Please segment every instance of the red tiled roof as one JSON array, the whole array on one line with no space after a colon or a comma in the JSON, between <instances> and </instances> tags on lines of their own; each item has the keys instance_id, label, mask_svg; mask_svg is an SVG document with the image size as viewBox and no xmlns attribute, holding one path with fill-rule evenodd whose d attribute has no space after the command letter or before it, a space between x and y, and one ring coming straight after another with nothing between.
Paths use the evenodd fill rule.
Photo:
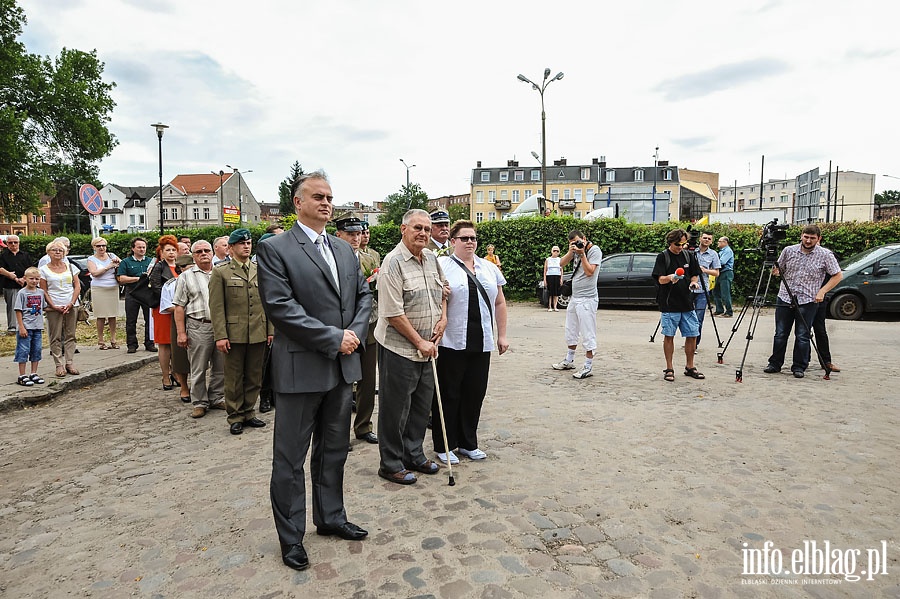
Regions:
<instances>
[{"instance_id":1,"label":"red tiled roof","mask_svg":"<svg viewBox=\"0 0 900 599\"><path fill-rule=\"evenodd\" d=\"M216 193L219 188L220 180L219 174L185 174L176 176L171 182L172 186L189 194L209 194ZM225 173L221 180L223 184L234 174L232 173Z\"/></svg>"}]
</instances>

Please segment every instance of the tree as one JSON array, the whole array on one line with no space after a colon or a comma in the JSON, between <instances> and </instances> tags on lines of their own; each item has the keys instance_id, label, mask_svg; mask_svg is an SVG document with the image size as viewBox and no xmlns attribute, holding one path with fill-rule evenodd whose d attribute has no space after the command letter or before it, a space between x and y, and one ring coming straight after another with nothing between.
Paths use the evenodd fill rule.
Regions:
<instances>
[{"instance_id":1,"label":"tree","mask_svg":"<svg viewBox=\"0 0 900 599\"><path fill-rule=\"evenodd\" d=\"M279 207L282 217L295 213L293 201L293 186L297 178L304 174L303 168L298 161L295 161L291 167L289 175L279 185L278 193L279 195Z\"/></svg>"},{"instance_id":2,"label":"tree","mask_svg":"<svg viewBox=\"0 0 900 599\"><path fill-rule=\"evenodd\" d=\"M875 205L887 204L891 204L900 203L900 191L896 190L885 190L884 192L879 194L875 194Z\"/></svg>"},{"instance_id":3,"label":"tree","mask_svg":"<svg viewBox=\"0 0 900 599\"><path fill-rule=\"evenodd\" d=\"M97 58L96 51L86 52L63 48L56 59L29 54L19 39L26 21L24 13L14 0L0 0L0 210L7 219L14 219L23 213L39 210L41 193L54 193L54 176L60 172L68 172L85 182L95 179L98 161L111 153L117 141L107 128L115 103L109 95L115 84L104 82L102 78L104 66Z\"/></svg>"},{"instance_id":4,"label":"tree","mask_svg":"<svg viewBox=\"0 0 900 599\"><path fill-rule=\"evenodd\" d=\"M448 206L448 212L451 223L452 223L458 220L470 220L470 210L468 204L453 204Z\"/></svg>"},{"instance_id":5,"label":"tree","mask_svg":"<svg viewBox=\"0 0 900 599\"><path fill-rule=\"evenodd\" d=\"M416 208L428 210L428 194L422 190L419 184L413 183L408 186L402 186L399 192L390 195L384 200L383 209L384 214L379 219L379 223L392 223L397 225L401 224L403 215L410 209Z\"/></svg>"}]
</instances>

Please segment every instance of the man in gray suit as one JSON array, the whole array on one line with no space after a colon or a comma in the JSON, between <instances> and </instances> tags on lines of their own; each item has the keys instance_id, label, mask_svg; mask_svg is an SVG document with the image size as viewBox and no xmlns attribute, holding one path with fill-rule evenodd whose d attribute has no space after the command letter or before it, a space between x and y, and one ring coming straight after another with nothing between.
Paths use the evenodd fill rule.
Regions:
<instances>
[{"instance_id":1,"label":"man in gray suit","mask_svg":"<svg viewBox=\"0 0 900 599\"><path fill-rule=\"evenodd\" d=\"M313 517L319 535L335 535L348 540L360 540L369 533L347 520L343 499L343 473L347 456L353 382L361 379L360 352L366 348L359 342L366 338L372 301L371 293L350 245L336 237L323 233L333 214L333 194L325 174L319 171L301 176L296 184L293 200L299 219L289 232L267 239L259 245L257 255L260 295L266 313L275 330L272 351L272 385L278 407L274 433L273 469L270 488L271 500L284 563L299 571L310 566L302 543L306 525L306 505L304 463L312 439L311 470Z\"/></svg>"}]
</instances>

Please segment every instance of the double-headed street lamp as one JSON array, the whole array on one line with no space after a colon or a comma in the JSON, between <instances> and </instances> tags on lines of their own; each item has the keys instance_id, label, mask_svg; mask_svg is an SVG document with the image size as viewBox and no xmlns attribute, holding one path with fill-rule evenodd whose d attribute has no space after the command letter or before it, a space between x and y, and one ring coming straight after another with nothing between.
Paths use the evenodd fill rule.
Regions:
<instances>
[{"instance_id":1,"label":"double-headed street lamp","mask_svg":"<svg viewBox=\"0 0 900 599\"><path fill-rule=\"evenodd\" d=\"M406 191L408 198L407 212L411 208L412 195L410 189L410 169L416 167L416 164L411 165L407 165L404 159L400 158L401 163L406 167Z\"/></svg>"},{"instance_id":2,"label":"double-headed street lamp","mask_svg":"<svg viewBox=\"0 0 900 599\"><path fill-rule=\"evenodd\" d=\"M542 112L541 110L542 130L542 155L541 166L542 194L545 202L547 200L546 177L546 166L547 162L546 145L546 117L544 101L544 93L550 83L557 80L561 80L564 76L563 72L557 73L554 77L550 78L551 69L547 68L544 71L543 81L540 86L521 74L517 75L518 80L531 84L533 89L540 93Z\"/></svg>"},{"instance_id":3,"label":"double-headed street lamp","mask_svg":"<svg viewBox=\"0 0 900 599\"><path fill-rule=\"evenodd\" d=\"M163 180L162 151L162 140L164 132L169 126L159 122L151 125L156 131L158 136L159 150L159 214L160 220L159 224L160 228L160 237L164 234L163 201Z\"/></svg>"},{"instance_id":4,"label":"double-headed street lamp","mask_svg":"<svg viewBox=\"0 0 900 599\"><path fill-rule=\"evenodd\" d=\"M237 168L230 165L226 164L226 167L232 169L234 173L238 175L238 189L239 209L240 223L245 221L243 209L242 198L242 187L241 182L243 173L250 173L254 171L252 169L241 171Z\"/></svg>"}]
</instances>

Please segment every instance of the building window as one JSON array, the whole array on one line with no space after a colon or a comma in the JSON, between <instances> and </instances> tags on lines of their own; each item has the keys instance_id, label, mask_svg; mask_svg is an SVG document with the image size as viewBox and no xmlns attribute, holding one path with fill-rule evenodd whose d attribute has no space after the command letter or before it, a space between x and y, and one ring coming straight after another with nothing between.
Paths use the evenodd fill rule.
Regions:
<instances>
[{"instance_id":1,"label":"building window","mask_svg":"<svg viewBox=\"0 0 900 599\"><path fill-rule=\"evenodd\" d=\"M145 219L144 215L139 215L139 225L143 226L145 223Z\"/></svg>"},{"instance_id":2,"label":"building window","mask_svg":"<svg viewBox=\"0 0 900 599\"><path fill-rule=\"evenodd\" d=\"M113 208L118 208L118 201L117 199L113 199L112 204L113 202Z\"/></svg>"},{"instance_id":3,"label":"building window","mask_svg":"<svg viewBox=\"0 0 900 599\"><path fill-rule=\"evenodd\" d=\"M582 168L581 169L581 180L586 181L590 180L591 171L590 167L584 167Z\"/></svg>"},{"instance_id":4,"label":"building window","mask_svg":"<svg viewBox=\"0 0 900 599\"><path fill-rule=\"evenodd\" d=\"M557 189L552 189L551 192L551 199L553 203L557 203L559 199L559 190Z\"/></svg>"},{"instance_id":5,"label":"building window","mask_svg":"<svg viewBox=\"0 0 900 599\"><path fill-rule=\"evenodd\" d=\"M111 223L114 227L116 224L116 215L114 214L112 215L110 215L110 225Z\"/></svg>"},{"instance_id":6,"label":"building window","mask_svg":"<svg viewBox=\"0 0 900 599\"><path fill-rule=\"evenodd\" d=\"M488 203L492 203L491 204L495 203L496 197L496 192L493 190L489 190L488 195Z\"/></svg>"},{"instance_id":7,"label":"building window","mask_svg":"<svg viewBox=\"0 0 900 599\"><path fill-rule=\"evenodd\" d=\"M587 202L592 204L594 200L594 190L592 189L587 189L585 194L586 196L586 200Z\"/></svg>"},{"instance_id":8,"label":"building window","mask_svg":"<svg viewBox=\"0 0 900 599\"><path fill-rule=\"evenodd\" d=\"M476 190L476 203L480 204L484 203L483 192L482 190L478 190L477 192Z\"/></svg>"},{"instance_id":9,"label":"building window","mask_svg":"<svg viewBox=\"0 0 900 599\"><path fill-rule=\"evenodd\" d=\"M176 208L172 208L172 220L178 220L179 216L178 215L178 209Z\"/></svg>"},{"instance_id":10,"label":"building window","mask_svg":"<svg viewBox=\"0 0 900 599\"><path fill-rule=\"evenodd\" d=\"M520 170L518 170L514 172L514 180L517 181L524 181L524 171Z\"/></svg>"},{"instance_id":11,"label":"building window","mask_svg":"<svg viewBox=\"0 0 900 599\"><path fill-rule=\"evenodd\" d=\"M580 189L575 189L574 192L574 198L576 202L581 202L582 200L582 190Z\"/></svg>"},{"instance_id":12,"label":"building window","mask_svg":"<svg viewBox=\"0 0 900 599\"><path fill-rule=\"evenodd\" d=\"M574 217L578 219L582 218L582 214L580 210L576 210L574 213Z\"/></svg>"},{"instance_id":13,"label":"building window","mask_svg":"<svg viewBox=\"0 0 900 599\"><path fill-rule=\"evenodd\" d=\"M480 223L483 222L483 213L481 212L476 212L476 223Z\"/></svg>"},{"instance_id":14,"label":"building window","mask_svg":"<svg viewBox=\"0 0 900 599\"><path fill-rule=\"evenodd\" d=\"M528 198L532 195L532 193L530 189L526 189L523 194L523 199L527 199Z\"/></svg>"},{"instance_id":15,"label":"building window","mask_svg":"<svg viewBox=\"0 0 900 599\"><path fill-rule=\"evenodd\" d=\"M671 181L672 179L672 171L669 169L664 169L662 173L662 180L667 181Z\"/></svg>"},{"instance_id":16,"label":"building window","mask_svg":"<svg viewBox=\"0 0 900 599\"><path fill-rule=\"evenodd\" d=\"M533 169L531 172L531 181L540 181L541 179L541 173L540 169Z\"/></svg>"},{"instance_id":17,"label":"building window","mask_svg":"<svg viewBox=\"0 0 900 599\"><path fill-rule=\"evenodd\" d=\"M571 199L571 190L569 189L564 189L563 192L563 199L567 200Z\"/></svg>"},{"instance_id":18,"label":"building window","mask_svg":"<svg viewBox=\"0 0 900 599\"><path fill-rule=\"evenodd\" d=\"M501 171L499 174L499 180L502 182L507 182L509 179L509 172L507 171Z\"/></svg>"},{"instance_id":19,"label":"building window","mask_svg":"<svg viewBox=\"0 0 900 599\"><path fill-rule=\"evenodd\" d=\"M500 191L500 199L503 200L507 200L508 198L508 191L504 189Z\"/></svg>"},{"instance_id":20,"label":"building window","mask_svg":"<svg viewBox=\"0 0 900 599\"><path fill-rule=\"evenodd\" d=\"M210 209L208 208L204 208L203 211L203 216L204 220L210 220Z\"/></svg>"},{"instance_id":21,"label":"building window","mask_svg":"<svg viewBox=\"0 0 900 599\"><path fill-rule=\"evenodd\" d=\"M45 214L41 214L41 223L46 223L46 216Z\"/></svg>"},{"instance_id":22,"label":"building window","mask_svg":"<svg viewBox=\"0 0 900 599\"><path fill-rule=\"evenodd\" d=\"M135 215L133 214L132 213L129 217L129 224L132 226L136 225L135 224Z\"/></svg>"},{"instance_id":23,"label":"building window","mask_svg":"<svg viewBox=\"0 0 900 599\"><path fill-rule=\"evenodd\" d=\"M780 198L780 202L783 203L787 203L788 199L788 196L786 195L781 195Z\"/></svg>"},{"instance_id":24,"label":"building window","mask_svg":"<svg viewBox=\"0 0 900 599\"><path fill-rule=\"evenodd\" d=\"M162 219L165 220L163 221L168 220L168 209L164 208L162 210Z\"/></svg>"},{"instance_id":25,"label":"building window","mask_svg":"<svg viewBox=\"0 0 900 599\"><path fill-rule=\"evenodd\" d=\"M481 182L489 182L490 180L490 172L488 171L483 171L481 174Z\"/></svg>"},{"instance_id":26,"label":"building window","mask_svg":"<svg viewBox=\"0 0 900 599\"><path fill-rule=\"evenodd\" d=\"M750 199L749 201L749 205L751 206L755 206L756 204L756 200L754 199Z\"/></svg>"},{"instance_id":27,"label":"building window","mask_svg":"<svg viewBox=\"0 0 900 599\"><path fill-rule=\"evenodd\" d=\"M639 182L643 182L644 180L644 171L641 169L635 169L634 174L634 181Z\"/></svg>"},{"instance_id":28,"label":"building window","mask_svg":"<svg viewBox=\"0 0 900 599\"><path fill-rule=\"evenodd\" d=\"M519 200L520 194L519 190L512 190L512 202L515 203L519 203Z\"/></svg>"},{"instance_id":29,"label":"building window","mask_svg":"<svg viewBox=\"0 0 900 599\"><path fill-rule=\"evenodd\" d=\"M605 181L608 182L615 182L615 171L613 170L607 170L605 174Z\"/></svg>"},{"instance_id":30,"label":"building window","mask_svg":"<svg viewBox=\"0 0 900 599\"><path fill-rule=\"evenodd\" d=\"M199 217L200 213L199 208L196 207L192 209L193 211L193 220L199 220Z\"/></svg>"},{"instance_id":31,"label":"building window","mask_svg":"<svg viewBox=\"0 0 900 599\"><path fill-rule=\"evenodd\" d=\"M489 221L493 221L496 220L496 212L492 212L494 211L488 213Z\"/></svg>"}]
</instances>

